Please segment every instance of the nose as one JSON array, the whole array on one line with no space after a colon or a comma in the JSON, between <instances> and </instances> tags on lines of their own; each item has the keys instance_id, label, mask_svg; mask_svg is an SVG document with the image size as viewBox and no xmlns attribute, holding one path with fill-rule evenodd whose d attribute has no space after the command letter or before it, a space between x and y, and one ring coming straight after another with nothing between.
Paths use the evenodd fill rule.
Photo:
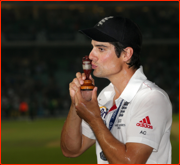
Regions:
<instances>
[{"instance_id":1,"label":"nose","mask_svg":"<svg viewBox=\"0 0 180 165\"><path fill-rule=\"evenodd\" d=\"M94 52L94 50L93 48L89 54L89 59L91 59L93 61L97 61L97 57Z\"/></svg>"},{"instance_id":2,"label":"nose","mask_svg":"<svg viewBox=\"0 0 180 165\"><path fill-rule=\"evenodd\" d=\"M91 59L93 59L92 50L91 51L89 54L89 59L93 60Z\"/></svg>"}]
</instances>

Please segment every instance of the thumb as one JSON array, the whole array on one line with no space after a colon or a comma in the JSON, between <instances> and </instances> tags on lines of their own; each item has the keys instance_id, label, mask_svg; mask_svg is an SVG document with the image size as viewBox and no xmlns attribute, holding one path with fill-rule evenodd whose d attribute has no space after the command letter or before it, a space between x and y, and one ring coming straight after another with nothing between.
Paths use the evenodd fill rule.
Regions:
<instances>
[{"instance_id":1,"label":"thumb","mask_svg":"<svg viewBox=\"0 0 180 165\"><path fill-rule=\"evenodd\" d=\"M92 80L92 84L95 85L94 80L91 75L90 73L89 79Z\"/></svg>"},{"instance_id":2,"label":"thumb","mask_svg":"<svg viewBox=\"0 0 180 165\"><path fill-rule=\"evenodd\" d=\"M97 87L95 87L92 92L92 100L97 100Z\"/></svg>"}]
</instances>

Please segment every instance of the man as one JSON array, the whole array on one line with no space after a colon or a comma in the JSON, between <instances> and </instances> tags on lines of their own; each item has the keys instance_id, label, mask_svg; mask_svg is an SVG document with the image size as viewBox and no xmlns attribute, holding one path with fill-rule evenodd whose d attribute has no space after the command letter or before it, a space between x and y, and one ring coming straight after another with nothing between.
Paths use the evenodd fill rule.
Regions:
<instances>
[{"instance_id":1,"label":"man","mask_svg":"<svg viewBox=\"0 0 180 165\"><path fill-rule=\"evenodd\" d=\"M111 83L103 89L97 99L97 86L92 90L92 98L90 92L81 92L80 87L85 79L85 75L78 72L75 79L70 84L69 89L72 102L68 116L63 128L61 136L61 147L63 154L67 157L76 157L80 155L96 142L96 148L97 160L99 164L146 164L160 164L171 163L171 154L170 133L172 121L172 106L166 93L152 82L148 81L143 72L142 66L140 66L139 54L141 49L142 39L141 33L137 26L130 20L126 18L110 16L103 19L96 25L92 28L87 29L80 31L92 39L92 44L93 48L88 57L92 60L93 75L97 77L105 78L109 79Z\"/></svg>"}]
</instances>

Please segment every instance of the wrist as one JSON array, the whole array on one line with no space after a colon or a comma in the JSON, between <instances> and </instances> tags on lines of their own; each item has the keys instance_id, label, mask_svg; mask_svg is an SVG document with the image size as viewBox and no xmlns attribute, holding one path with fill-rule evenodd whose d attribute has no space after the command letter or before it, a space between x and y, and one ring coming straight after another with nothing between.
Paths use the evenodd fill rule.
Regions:
<instances>
[{"instance_id":1,"label":"wrist","mask_svg":"<svg viewBox=\"0 0 180 165\"><path fill-rule=\"evenodd\" d=\"M89 124L91 128L96 127L97 127L97 125L101 124L99 123L104 123L101 117L102 116L98 116L93 118L87 123Z\"/></svg>"},{"instance_id":2,"label":"wrist","mask_svg":"<svg viewBox=\"0 0 180 165\"><path fill-rule=\"evenodd\" d=\"M71 103L70 108L75 108L75 104L72 100Z\"/></svg>"},{"instance_id":3,"label":"wrist","mask_svg":"<svg viewBox=\"0 0 180 165\"><path fill-rule=\"evenodd\" d=\"M70 109L70 113L72 117L73 115L72 120L77 120L82 121L82 120L77 114L75 104L71 103Z\"/></svg>"}]
</instances>

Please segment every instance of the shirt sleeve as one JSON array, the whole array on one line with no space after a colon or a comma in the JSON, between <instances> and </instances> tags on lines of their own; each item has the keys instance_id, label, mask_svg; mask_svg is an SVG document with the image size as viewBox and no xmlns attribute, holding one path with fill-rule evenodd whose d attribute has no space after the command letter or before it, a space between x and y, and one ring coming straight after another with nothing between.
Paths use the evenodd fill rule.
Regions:
<instances>
[{"instance_id":1,"label":"shirt sleeve","mask_svg":"<svg viewBox=\"0 0 180 165\"><path fill-rule=\"evenodd\" d=\"M154 151L157 151L162 138L166 131L167 131L171 121L171 115L172 111L171 104L168 98L160 92L156 91L152 91L148 95L140 96L143 98L139 101L136 100L137 102L133 108L132 113L132 114L129 125L127 127L127 136L126 143L129 142L133 142L146 144L154 149Z\"/></svg>"},{"instance_id":2,"label":"shirt sleeve","mask_svg":"<svg viewBox=\"0 0 180 165\"><path fill-rule=\"evenodd\" d=\"M82 125L81 123L82 129L82 134L91 139L96 139L94 133L88 123L83 120L82 121Z\"/></svg>"}]
</instances>

